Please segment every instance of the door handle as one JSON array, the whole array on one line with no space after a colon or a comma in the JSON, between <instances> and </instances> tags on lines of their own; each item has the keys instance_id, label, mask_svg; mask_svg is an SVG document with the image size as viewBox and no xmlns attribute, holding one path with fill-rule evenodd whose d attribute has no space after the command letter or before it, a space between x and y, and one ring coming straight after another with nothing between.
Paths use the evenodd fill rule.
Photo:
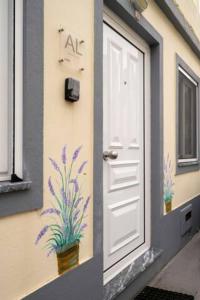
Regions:
<instances>
[{"instance_id":1,"label":"door handle","mask_svg":"<svg viewBox=\"0 0 200 300\"><path fill-rule=\"evenodd\" d=\"M103 154L103 158L106 162L108 159L114 160L118 158L118 153L115 151L104 151Z\"/></svg>"}]
</instances>

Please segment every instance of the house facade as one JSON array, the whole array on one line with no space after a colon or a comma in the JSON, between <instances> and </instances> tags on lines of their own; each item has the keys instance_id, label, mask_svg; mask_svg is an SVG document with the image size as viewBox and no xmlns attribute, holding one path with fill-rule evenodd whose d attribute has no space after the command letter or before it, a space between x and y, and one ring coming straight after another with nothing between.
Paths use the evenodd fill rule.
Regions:
<instances>
[{"instance_id":1,"label":"house facade","mask_svg":"<svg viewBox=\"0 0 200 300\"><path fill-rule=\"evenodd\" d=\"M200 119L200 2L196 0L151 0L147 1L129 0L58 0L0 0L0 19L2 31L0 46L0 67L1 71L0 94L0 241L1 248L0 298L5 300L26 299L52 299L89 300L132 299L186 244L200 227Z\"/></svg>"}]
</instances>

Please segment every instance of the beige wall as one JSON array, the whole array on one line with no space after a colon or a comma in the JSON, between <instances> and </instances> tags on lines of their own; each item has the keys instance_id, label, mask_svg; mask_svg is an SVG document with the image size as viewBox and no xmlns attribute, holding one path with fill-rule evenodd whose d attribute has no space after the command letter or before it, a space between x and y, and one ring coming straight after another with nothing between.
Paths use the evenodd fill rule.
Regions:
<instances>
[{"instance_id":1,"label":"beige wall","mask_svg":"<svg viewBox=\"0 0 200 300\"><path fill-rule=\"evenodd\" d=\"M71 1L61 0L45 0L44 81L44 208L49 207L51 203L51 197L48 190L47 181L49 176L54 176L47 157L52 157L59 161L62 146L67 143L70 156L76 146L83 144L83 150L80 157L89 161L85 178L84 193L92 193L93 127L93 32L94 25L93 6L93 0L75 0ZM57 267L55 255L47 258L43 242L37 248L34 244L37 234L46 223L46 219L40 217L41 210L29 213L21 214L11 217L0 219L0 243L1 247L0 264L1 268L0 277L0 299L7 300L14 300L19 299L49 282L57 277ZM176 122L175 118L176 100L176 60L175 56L177 52L188 65L192 68L195 73L200 74L200 65L199 60L171 23L160 10L152 0L144 14L148 20L160 33L164 41L164 151L165 156L169 153L174 169L173 178L175 182L175 195L173 203L174 209L200 193L200 172L196 172L175 176L175 134ZM64 43L57 31L60 26L65 28L65 33L70 33L74 36L84 40L85 44L82 50L84 54L82 58L71 57L71 62L66 62L60 65L57 60L64 55L63 48ZM68 77L74 77L81 80L81 98L79 102L72 105L64 101L64 80ZM81 263L92 257L92 204L91 202L87 220L89 226L84 239L81 244L80 257ZM81 66L85 68L84 72L78 71ZM188 1L179 0L183 3Z\"/></svg>"},{"instance_id":2,"label":"beige wall","mask_svg":"<svg viewBox=\"0 0 200 300\"><path fill-rule=\"evenodd\" d=\"M198 0L174 0L178 8L185 18L191 28L199 40L200 38L200 1Z\"/></svg>"},{"instance_id":3,"label":"beige wall","mask_svg":"<svg viewBox=\"0 0 200 300\"><path fill-rule=\"evenodd\" d=\"M173 201L173 208L176 208L194 197L200 193L200 172L193 172L181 175L175 175L176 163L176 86L176 53L186 62L199 77L200 75L200 62L196 55L192 51L189 46L182 37L176 30L172 23L168 20L155 3L154 1L150 1L149 7L144 13L144 15L147 19L159 32L163 39L164 53L163 79L164 83L164 156L167 157L168 153L173 165L173 179L175 184L174 189L175 194Z\"/></svg>"},{"instance_id":4,"label":"beige wall","mask_svg":"<svg viewBox=\"0 0 200 300\"><path fill-rule=\"evenodd\" d=\"M44 43L45 47L44 52L44 208L51 207L51 197L47 185L48 176L54 177L54 173L49 162L48 157L52 157L57 160L60 160L61 149L65 143L68 145L68 155L72 155L73 149L79 145L83 145L83 149L80 156L81 160L89 160L86 170L87 175L83 177L84 186L83 189L84 195L92 194L93 177L92 173L93 151L93 30L94 26L93 11L93 0L75 0L71 1L61 0L57 1L53 0L45 0L45 26ZM0 243L1 247L0 264L0 299L7 300L13 300L20 299L24 296L37 289L58 276L56 258L54 255L47 258L43 240L40 245L35 246L34 244L37 234L48 221L48 217L40 217L41 210L29 213L21 214L11 217L0 219ZM71 63L66 62L62 65L59 65L58 60L64 48L59 36L58 30L61 25L65 28L65 33L70 33L74 36L84 40L85 44L82 50L84 54L80 61L76 56L71 57ZM64 80L68 77L73 77L80 80L81 84L81 98L79 102L72 105L64 101ZM87 220L88 226L84 238L81 243L80 254L80 262L85 261L92 257L93 253L92 240L92 201L89 207ZM78 71L81 66L85 68L84 72Z\"/></svg>"}]
</instances>

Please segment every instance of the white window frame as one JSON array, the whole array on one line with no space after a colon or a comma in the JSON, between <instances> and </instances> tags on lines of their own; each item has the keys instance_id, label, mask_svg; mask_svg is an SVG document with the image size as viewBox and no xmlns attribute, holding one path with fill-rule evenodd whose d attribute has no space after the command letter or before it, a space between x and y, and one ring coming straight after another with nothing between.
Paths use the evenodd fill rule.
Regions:
<instances>
[{"instance_id":1,"label":"white window frame","mask_svg":"<svg viewBox=\"0 0 200 300\"><path fill-rule=\"evenodd\" d=\"M178 69L181 73L185 75L197 88L198 84L188 73L189 72L187 72L180 66L179 65Z\"/></svg>"},{"instance_id":2,"label":"white window frame","mask_svg":"<svg viewBox=\"0 0 200 300\"><path fill-rule=\"evenodd\" d=\"M15 146L15 173L19 178L23 179L23 0L15 0Z\"/></svg>"},{"instance_id":3,"label":"white window frame","mask_svg":"<svg viewBox=\"0 0 200 300\"><path fill-rule=\"evenodd\" d=\"M2 144L5 144L4 150L0 153L2 155L0 168L0 181L6 181L10 180L13 173L22 180L23 176L22 155L23 149L23 136L22 132L23 122L23 0L15 0L11 1L0 0L0 6L2 10L1 20L2 36L1 44L6 46L0 49L0 53L2 53L0 64L3 71L0 77L2 81L1 90L2 92L1 97L7 101L2 102L2 114L1 116L3 120L0 127L0 134L3 140Z\"/></svg>"},{"instance_id":4,"label":"white window frame","mask_svg":"<svg viewBox=\"0 0 200 300\"><path fill-rule=\"evenodd\" d=\"M190 158L178 159L178 164L189 164L187 165L197 164L199 160L199 137L198 139L199 132L199 128L198 124L199 120L198 109L198 101L196 98L196 108L197 106L196 115L196 153L197 157L193 158ZM180 65L178 68L179 73L180 72L193 83L196 87L196 91L198 94L198 84ZM179 99L178 100L179 102Z\"/></svg>"},{"instance_id":5,"label":"white window frame","mask_svg":"<svg viewBox=\"0 0 200 300\"><path fill-rule=\"evenodd\" d=\"M0 106L0 138L1 136L0 144L0 180L7 180L8 176L11 171L10 163L11 159L12 143L12 134L11 130L12 126L11 120L12 121L11 117L12 113L11 108L11 95L8 91L12 89L8 85L8 80L10 68L9 67L9 56L12 56L12 53L8 53L8 49L9 49L8 45L9 41L8 36L9 38L8 32L9 28L8 27L8 12L6 15L5 11L9 11L8 2L0 0L0 27L2 30L0 38L1 38L0 43L1 46L0 51L0 67L1 71L0 76L0 89L1 93Z\"/></svg>"}]
</instances>

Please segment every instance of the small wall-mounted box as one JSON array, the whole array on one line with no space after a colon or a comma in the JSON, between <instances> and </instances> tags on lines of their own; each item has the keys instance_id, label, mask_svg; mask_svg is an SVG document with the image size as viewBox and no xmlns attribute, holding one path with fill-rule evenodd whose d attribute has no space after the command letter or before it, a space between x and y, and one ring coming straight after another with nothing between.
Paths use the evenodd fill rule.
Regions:
<instances>
[{"instance_id":1,"label":"small wall-mounted box","mask_svg":"<svg viewBox=\"0 0 200 300\"><path fill-rule=\"evenodd\" d=\"M192 204L189 204L180 211L181 215L181 236L183 236L187 233L192 229Z\"/></svg>"},{"instance_id":2,"label":"small wall-mounted box","mask_svg":"<svg viewBox=\"0 0 200 300\"><path fill-rule=\"evenodd\" d=\"M65 99L66 101L75 102L79 100L80 96L80 81L77 80L72 78L67 78L65 81Z\"/></svg>"}]
</instances>

